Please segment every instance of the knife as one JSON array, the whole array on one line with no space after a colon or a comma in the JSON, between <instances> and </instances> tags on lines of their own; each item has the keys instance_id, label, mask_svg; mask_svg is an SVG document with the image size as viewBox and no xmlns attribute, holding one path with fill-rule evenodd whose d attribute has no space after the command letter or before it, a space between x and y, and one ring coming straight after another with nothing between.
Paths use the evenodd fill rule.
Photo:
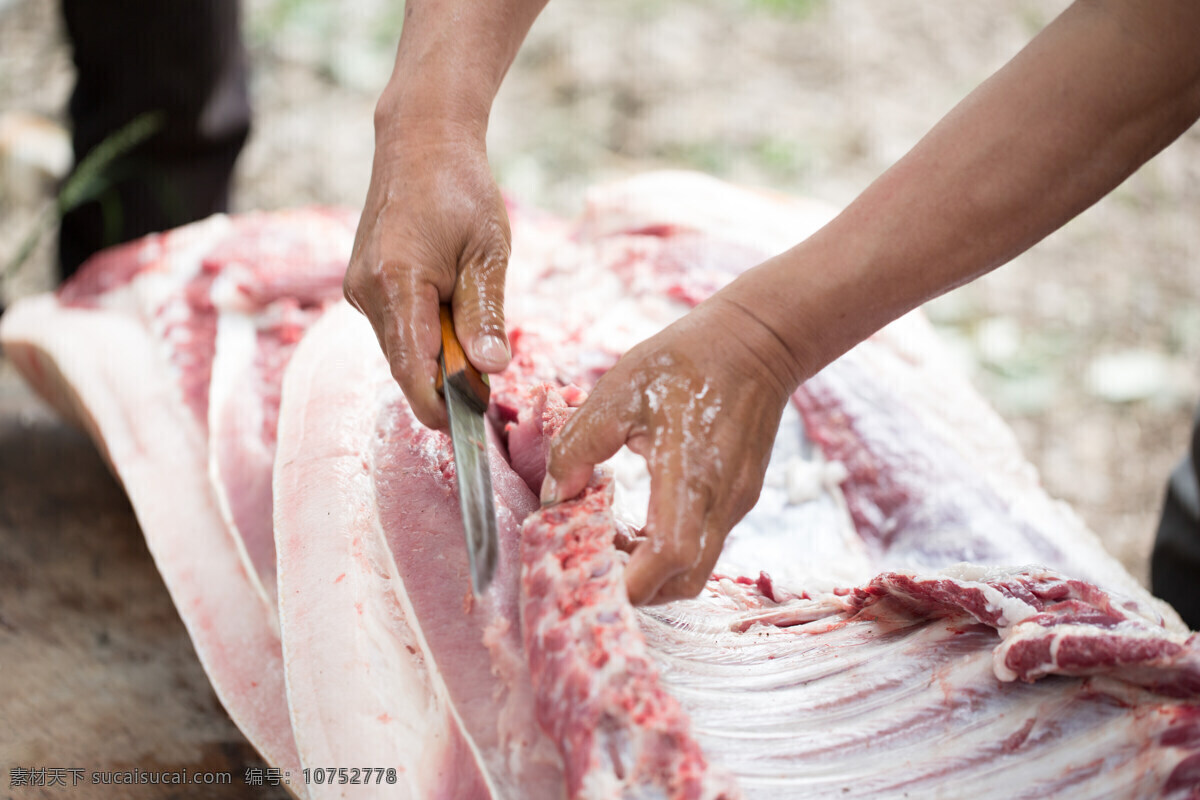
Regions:
<instances>
[{"instance_id":1,"label":"knife","mask_svg":"<svg viewBox=\"0 0 1200 800\"><path fill-rule=\"evenodd\" d=\"M442 348L437 386L446 403L455 463L459 496L474 594L479 595L487 588L494 574L498 557L498 532L488 460L488 444L484 417L490 397L490 387L486 378L468 361L456 335L450 308L443 305L440 310Z\"/></svg>"}]
</instances>

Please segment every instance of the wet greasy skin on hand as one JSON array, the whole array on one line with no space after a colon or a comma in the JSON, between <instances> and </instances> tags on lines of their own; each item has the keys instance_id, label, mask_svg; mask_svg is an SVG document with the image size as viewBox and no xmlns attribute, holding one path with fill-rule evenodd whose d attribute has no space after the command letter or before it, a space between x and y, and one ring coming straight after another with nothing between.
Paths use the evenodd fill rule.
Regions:
<instances>
[{"instance_id":1,"label":"wet greasy skin on hand","mask_svg":"<svg viewBox=\"0 0 1200 800\"><path fill-rule=\"evenodd\" d=\"M758 497L789 387L772 372L762 344L751 345L743 316L718 302L704 305L626 354L602 380L552 445L545 497L548 502L571 497L585 486L594 465L615 453L624 444L646 459L651 478L651 497L644 540L635 550L625 573L630 601L641 604L695 596L704 587L731 528L752 508Z\"/></svg>"},{"instance_id":2,"label":"wet greasy skin on hand","mask_svg":"<svg viewBox=\"0 0 1200 800\"><path fill-rule=\"evenodd\" d=\"M457 333L469 359L481 372L496 372L508 365L509 353L503 318L504 280L512 240L503 200L493 179L482 146L465 134L426 138L398 137L377 147L369 191L345 281L346 299L368 317L395 376L421 423L434 428L446 428L445 409L434 388L441 345L438 310L440 303L451 303Z\"/></svg>"}]
</instances>

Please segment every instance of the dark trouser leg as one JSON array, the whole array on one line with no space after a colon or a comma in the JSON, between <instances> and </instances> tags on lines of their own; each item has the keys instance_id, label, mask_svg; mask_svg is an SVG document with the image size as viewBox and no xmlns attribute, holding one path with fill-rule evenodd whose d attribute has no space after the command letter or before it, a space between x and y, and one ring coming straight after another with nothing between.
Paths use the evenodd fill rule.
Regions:
<instances>
[{"instance_id":1,"label":"dark trouser leg","mask_svg":"<svg viewBox=\"0 0 1200 800\"><path fill-rule=\"evenodd\" d=\"M250 116L246 82L246 57L240 38L238 0L62 0L63 14L72 43L78 79L70 102L77 162L119 128L144 112L163 111L161 130L106 169L104 180L110 186L97 201L87 203L65 215L60 232L60 260L64 279L97 249L227 210L232 167L248 133Z\"/></svg>"},{"instance_id":2,"label":"dark trouser leg","mask_svg":"<svg viewBox=\"0 0 1200 800\"><path fill-rule=\"evenodd\" d=\"M1172 604L1192 630L1200 628L1200 484L1197 479L1197 465L1200 461L1200 409L1198 409L1189 455L1175 470L1169 483L1151 560L1151 589L1155 595Z\"/></svg>"}]
</instances>

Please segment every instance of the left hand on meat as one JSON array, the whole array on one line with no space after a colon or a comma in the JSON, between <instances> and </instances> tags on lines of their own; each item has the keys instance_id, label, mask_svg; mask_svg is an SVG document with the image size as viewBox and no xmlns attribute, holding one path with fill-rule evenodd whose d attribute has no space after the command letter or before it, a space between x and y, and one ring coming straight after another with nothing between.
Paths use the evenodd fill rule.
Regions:
<instances>
[{"instance_id":1,"label":"left hand on meat","mask_svg":"<svg viewBox=\"0 0 1200 800\"><path fill-rule=\"evenodd\" d=\"M542 502L555 503L578 494L589 481L594 465L614 455L623 444L646 459L651 478L651 494L644 540L635 549L626 569L627 594L635 605L697 596L711 573L729 531L756 503L781 415L793 387L785 372L778 371L780 345L753 315L718 295L657 335L628 352L602 379L552 444Z\"/></svg>"}]
</instances>

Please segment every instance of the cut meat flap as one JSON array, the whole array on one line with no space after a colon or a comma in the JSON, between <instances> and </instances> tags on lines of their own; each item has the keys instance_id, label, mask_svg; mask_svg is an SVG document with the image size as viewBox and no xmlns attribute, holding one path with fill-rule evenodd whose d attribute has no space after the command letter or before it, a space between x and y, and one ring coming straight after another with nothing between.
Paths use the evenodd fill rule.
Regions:
<instances>
[{"instance_id":1,"label":"cut meat flap","mask_svg":"<svg viewBox=\"0 0 1200 800\"><path fill-rule=\"evenodd\" d=\"M996 629L1003 639L994 651L994 669L999 679L1033 681L1045 675L1107 675L1163 694L1185 698L1200 697L1200 640L1197 635L1170 631L1157 611L1133 599L1116 597L1089 583L1067 578L1045 570L1003 570L958 566L935 578L888 572L876 577L865 589L856 590L856 599L864 608L881 596L888 596L929 616L965 614Z\"/></svg>"},{"instance_id":2,"label":"cut meat flap","mask_svg":"<svg viewBox=\"0 0 1200 800\"><path fill-rule=\"evenodd\" d=\"M447 435L426 430L413 415L397 389L380 411L374 443L374 502L402 583L462 726L476 749L481 763L498 797L561 796L561 767L533 719L527 666L521 646L518 595L520 521L538 506L531 491L506 463L494 434L490 436L489 453L499 533L499 560L489 590L477 599L472 596L451 445Z\"/></svg>"},{"instance_id":3,"label":"cut meat flap","mask_svg":"<svg viewBox=\"0 0 1200 800\"><path fill-rule=\"evenodd\" d=\"M419 425L392 378L368 323L346 305L329 313L301 345L288 375L280 427L281 457L276 474L283 635L293 719L302 761L313 766L341 762L375 751L409 775L409 797L562 797L562 768L552 743L538 729L520 636L518 597L518 525L538 505L530 490L509 467L493 438L489 449L501 541L497 571L485 596L472 597L449 438ZM393 787L358 787L348 797L395 797ZM341 797L346 788L312 786L313 797Z\"/></svg>"},{"instance_id":4,"label":"cut meat flap","mask_svg":"<svg viewBox=\"0 0 1200 800\"><path fill-rule=\"evenodd\" d=\"M275 600L275 551L272 521L272 497L271 482L275 456L277 418L284 367L304 331L323 312L324 304L305 307L290 299L274 302L256 315L233 312L219 315L209 403L209 471L225 517L238 533L274 616L277 604Z\"/></svg>"},{"instance_id":5,"label":"cut meat flap","mask_svg":"<svg viewBox=\"0 0 1200 800\"><path fill-rule=\"evenodd\" d=\"M289 501L277 504L281 625L292 722L301 759L306 766L355 765L398 768L394 782L311 785L311 797L329 797L468 800L487 796L489 791L468 738L464 736L435 664L429 658L414 611L392 558L373 499L374 447L378 407L397 390L389 372L361 354L378 351L369 327L355 312L343 305L317 324L318 334L304 341L285 380L285 396L303 401L294 411L285 401L280 427L279 469L275 478L275 494Z\"/></svg>"},{"instance_id":6,"label":"cut meat flap","mask_svg":"<svg viewBox=\"0 0 1200 800\"><path fill-rule=\"evenodd\" d=\"M236 235L227 237L205 257L203 269L214 274L210 297L216 314L215 346L208 389L209 469L225 518L241 543L265 594L274 624L277 614L271 483L284 369L302 335L331 303L342 299L342 279L352 243L355 218L344 212L313 210L300 219L286 213L253 217L241 221Z\"/></svg>"},{"instance_id":7,"label":"cut meat flap","mask_svg":"<svg viewBox=\"0 0 1200 800\"><path fill-rule=\"evenodd\" d=\"M1048 499L1003 424L948 365L919 315L899 321L809 381L785 414L759 503L730 537L707 589L697 599L636 611L625 600L615 537L627 538L647 497L647 477L637 458L620 454L580 498L540 511L536 499L549 439L615 358L743 270L820 226L830 212L679 174L659 174L595 190L581 221L570 225L510 204L514 246L508 292L514 366L494 380L489 447L501 534L500 569L484 597L471 596L449 442L413 418L364 318L336 300L353 227L349 215L312 211L217 219L100 255L59 293L17 303L0 327L7 353L41 394L90 431L129 493L151 549L223 704L264 757L283 768L371 765L395 770L378 783L310 785L313 798L607 798L1200 797L1200 716L1197 639L1114 562L1068 509Z\"/></svg>"},{"instance_id":8,"label":"cut meat flap","mask_svg":"<svg viewBox=\"0 0 1200 800\"><path fill-rule=\"evenodd\" d=\"M99 254L56 293L19 302L4 316L0 330L6 354L48 403L89 431L129 495L151 551L222 704L269 762L291 769L300 767L288 719L276 615L270 485L281 372L302 330L332 301L337 299L354 231L354 218L343 212L308 210L236 218L218 217Z\"/></svg>"}]
</instances>

